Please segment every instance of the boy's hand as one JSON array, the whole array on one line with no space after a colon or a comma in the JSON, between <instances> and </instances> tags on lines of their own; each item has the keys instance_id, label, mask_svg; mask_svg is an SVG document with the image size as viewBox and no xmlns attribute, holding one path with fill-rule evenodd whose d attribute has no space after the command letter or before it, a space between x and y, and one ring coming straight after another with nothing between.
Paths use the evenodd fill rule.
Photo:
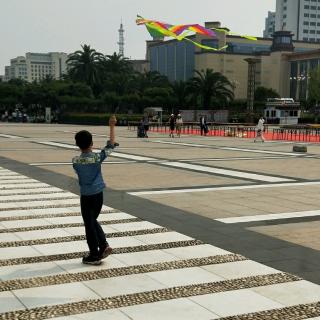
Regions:
<instances>
[{"instance_id":1,"label":"boy's hand","mask_svg":"<svg viewBox=\"0 0 320 320\"><path fill-rule=\"evenodd\" d=\"M109 139L107 142L106 148L113 149L114 149L114 148L119 146L119 143L114 143L113 145Z\"/></svg>"}]
</instances>

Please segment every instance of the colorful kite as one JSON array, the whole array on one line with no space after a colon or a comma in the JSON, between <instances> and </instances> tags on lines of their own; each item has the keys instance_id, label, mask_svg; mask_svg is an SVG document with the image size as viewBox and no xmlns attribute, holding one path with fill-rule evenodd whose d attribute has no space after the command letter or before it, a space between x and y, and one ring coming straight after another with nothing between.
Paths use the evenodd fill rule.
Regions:
<instances>
[{"instance_id":1,"label":"colorful kite","mask_svg":"<svg viewBox=\"0 0 320 320\"><path fill-rule=\"evenodd\" d=\"M198 24L174 25L169 24L154 20L145 19L138 15L136 21L137 25L145 25L147 29L152 37L169 37L174 38L180 41L182 40L186 40L203 49L216 51L223 50L229 46L224 46L220 48L215 48L208 46L202 44L192 40L187 37L192 32L217 39L217 35L216 32L222 32L228 35L237 35L227 30L228 29L216 28L208 29ZM250 36L244 35L238 35L239 36L251 40L256 41L258 38Z\"/></svg>"}]
</instances>

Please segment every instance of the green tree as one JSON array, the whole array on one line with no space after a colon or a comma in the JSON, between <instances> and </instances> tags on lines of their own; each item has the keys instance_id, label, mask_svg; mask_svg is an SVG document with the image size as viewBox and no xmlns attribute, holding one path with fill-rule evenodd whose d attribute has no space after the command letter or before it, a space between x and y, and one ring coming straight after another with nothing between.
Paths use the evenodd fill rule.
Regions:
<instances>
[{"instance_id":1,"label":"green tree","mask_svg":"<svg viewBox=\"0 0 320 320\"><path fill-rule=\"evenodd\" d=\"M71 79L76 82L83 82L90 86L93 90L101 83L102 73L102 65L104 60L104 56L100 53L93 49L88 45L83 45L81 50L79 50L69 55L67 62L70 68L69 69L68 74Z\"/></svg>"},{"instance_id":2,"label":"green tree","mask_svg":"<svg viewBox=\"0 0 320 320\"><path fill-rule=\"evenodd\" d=\"M255 101L262 102L268 101L266 100L269 98L278 98L280 97L278 93L273 89L272 88L268 88L260 86L256 88L254 96L255 97Z\"/></svg>"},{"instance_id":3,"label":"green tree","mask_svg":"<svg viewBox=\"0 0 320 320\"><path fill-rule=\"evenodd\" d=\"M225 76L218 72L215 72L211 69L207 69L204 71L203 69L201 72L195 71L196 76L190 79L189 83L189 87L195 99L199 100L199 103L202 108L206 108L210 107L214 104L223 104L227 103L232 100L233 100L234 96L233 90L233 86L229 80Z\"/></svg>"}]
</instances>

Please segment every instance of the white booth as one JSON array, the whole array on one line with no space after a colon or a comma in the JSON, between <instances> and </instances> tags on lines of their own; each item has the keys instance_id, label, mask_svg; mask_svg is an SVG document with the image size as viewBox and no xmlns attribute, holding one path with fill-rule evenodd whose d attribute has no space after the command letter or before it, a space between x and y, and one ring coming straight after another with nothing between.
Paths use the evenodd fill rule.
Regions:
<instances>
[{"instance_id":1,"label":"white booth","mask_svg":"<svg viewBox=\"0 0 320 320\"><path fill-rule=\"evenodd\" d=\"M300 103L295 101L291 98L273 98L267 100L266 106L264 111L264 115L267 120L267 123L271 123L288 124L298 124L298 120L301 114L301 110Z\"/></svg>"}]
</instances>

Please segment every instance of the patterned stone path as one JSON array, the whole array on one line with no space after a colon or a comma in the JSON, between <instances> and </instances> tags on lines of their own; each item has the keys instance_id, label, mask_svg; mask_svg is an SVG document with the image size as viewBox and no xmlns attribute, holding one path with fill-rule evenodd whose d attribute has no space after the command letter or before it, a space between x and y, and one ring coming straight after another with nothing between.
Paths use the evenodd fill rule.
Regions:
<instances>
[{"instance_id":1,"label":"patterned stone path","mask_svg":"<svg viewBox=\"0 0 320 320\"><path fill-rule=\"evenodd\" d=\"M77 195L0 167L0 319L88 319L134 320L153 319L228 319L232 320L249 319L281 319L285 320L320 319L320 286L297 277L252 261L244 257L201 242L192 238L109 207L104 206L100 217L100 221L115 252L99 266L86 266L81 264L81 258L87 251Z\"/></svg>"}]
</instances>

